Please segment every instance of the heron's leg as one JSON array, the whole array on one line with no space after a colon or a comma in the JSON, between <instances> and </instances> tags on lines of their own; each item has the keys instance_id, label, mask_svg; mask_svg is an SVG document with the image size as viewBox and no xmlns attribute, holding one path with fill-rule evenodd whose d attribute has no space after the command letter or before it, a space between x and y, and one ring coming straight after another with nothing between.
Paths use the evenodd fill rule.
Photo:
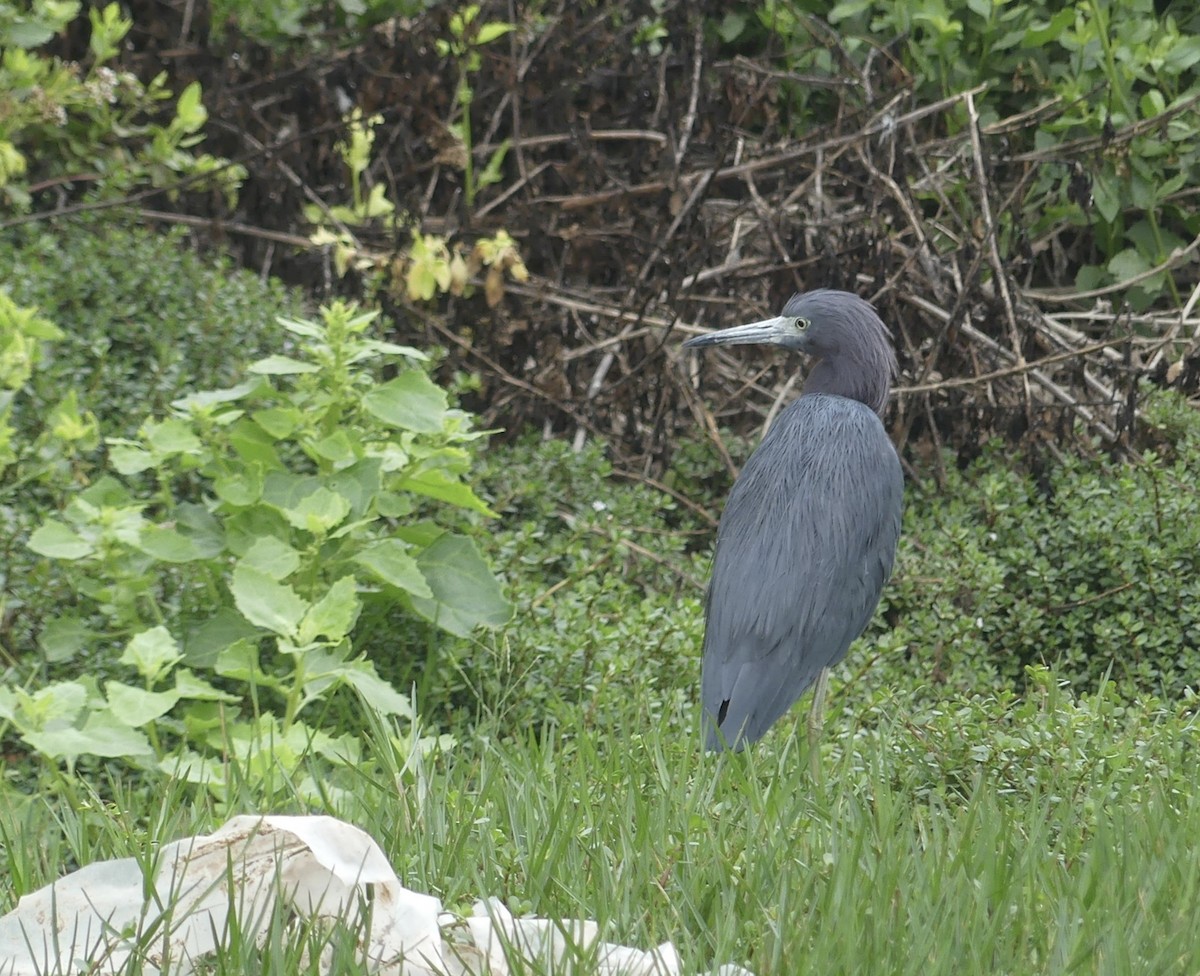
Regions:
<instances>
[{"instance_id":1,"label":"heron's leg","mask_svg":"<svg viewBox=\"0 0 1200 976\"><path fill-rule=\"evenodd\" d=\"M822 736L826 701L828 690L829 668L822 668L814 684L811 705L807 723L810 767L814 780L820 779L821 768L820 759L820 743Z\"/></svg>"}]
</instances>

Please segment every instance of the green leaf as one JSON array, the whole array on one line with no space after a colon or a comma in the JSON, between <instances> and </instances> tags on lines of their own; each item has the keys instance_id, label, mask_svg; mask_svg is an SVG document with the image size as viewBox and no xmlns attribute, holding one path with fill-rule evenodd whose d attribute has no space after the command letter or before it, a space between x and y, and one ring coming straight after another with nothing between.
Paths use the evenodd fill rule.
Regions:
<instances>
[{"instance_id":1,"label":"green leaf","mask_svg":"<svg viewBox=\"0 0 1200 976\"><path fill-rule=\"evenodd\" d=\"M212 669L221 651L240 640L248 640L256 637L259 631L246 621L244 617L230 606L223 606L214 611L212 615L187 635L184 647L184 660L192 666Z\"/></svg>"},{"instance_id":2,"label":"green leaf","mask_svg":"<svg viewBox=\"0 0 1200 976\"><path fill-rule=\"evenodd\" d=\"M262 671L259 666L257 645L249 640L239 640L220 652L214 666L215 672L219 675L261 687L278 689L284 685L280 680Z\"/></svg>"},{"instance_id":3,"label":"green leaf","mask_svg":"<svg viewBox=\"0 0 1200 976\"><path fill-rule=\"evenodd\" d=\"M387 539L369 547L353 557L355 562L367 568L382 581L406 591L415 596L432 599L433 593L418 566L416 559L410 554L408 545L397 539Z\"/></svg>"},{"instance_id":4,"label":"green leaf","mask_svg":"<svg viewBox=\"0 0 1200 976\"><path fill-rule=\"evenodd\" d=\"M155 460L153 455L141 448L128 444L115 444L110 440L109 459L114 469L119 473L127 476L137 474L154 467Z\"/></svg>"},{"instance_id":5,"label":"green leaf","mask_svg":"<svg viewBox=\"0 0 1200 976\"><path fill-rule=\"evenodd\" d=\"M176 530L190 541L203 558L211 558L219 555L225 551L225 534L223 525L204 504L189 502L181 502L176 505L174 514Z\"/></svg>"},{"instance_id":6,"label":"green leaf","mask_svg":"<svg viewBox=\"0 0 1200 976\"><path fill-rule=\"evenodd\" d=\"M188 412L197 409L202 409L242 399L262 387L266 386L266 380L252 379L233 387L217 390L195 391L171 402L171 406L177 409Z\"/></svg>"},{"instance_id":7,"label":"green leaf","mask_svg":"<svg viewBox=\"0 0 1200 976\"><path fill-rule=\"evenodd\" d=\"M275 439L283 439L290 436L304 422L304 415L299 409L277 407L257 411L251 414L251 419Z\"/></svg>"},{"instance_id":8,"label":"green leaf","mask_svg":"<svg viewBox=\"0 0 1200 976\"><path fill-rule=\"evenodd\" d=\"M63 523L51 520L45 523L32 533L27 544L31 550L41 555L56 559L75 560L91 555L94 551L92 545Z\"/></svg>"},{"instance_id":9,"label":"green leaf","mask_svg":"<svg viewBox=\"0 0 1200 976\"><path fill-rule=\"evenodd\" d=\"M430 469L415 473L402 481L399 487L452 504L458 507L475 511L488 516L495 517L495 513L483 502L467 484L439 469Z\"/></svg>"},{"instance_id":10,"label":"green leaf","mask_svg":"<svg viewBox=\"0 0 1200 976\"><path fill-rule=\"evenodd\" d=\"M140 551L160 561L170 563L185 563L204 558L208 555L204 552L189 538L179 533L175 529L151 525L141 530L137 547Z\"/></svg>"},{"instance_id":11,"label":"green leaf","mask_svg":"<svg viewBox=\"0 0 1200 976\"><path fill-rule=\"evenodd\" d=\"M278 581L290 576L300 566L301 556L296 549L274 536L265 536L256 540L245 553L242 558L243 563Z\"/></svg>"},{"instance_id":12,"label":"green leaf","mask_svg":"<svg viewBox=\"0 0 1200 976\"><path fill-rule=\"evenodd\" d=\"M515 26L511 23L499 22L489 22L480 27L474 41L475 45L482 45L487 44L514 30Z\"/></svg>"},{"instance_id":13,"label":"green leaf","mask_svg":"<svg viewBox=\"0 0 1200 976\"><path fill-rule=\"evenodd\" d=\"M313 604L302 620L299 630L299 643L310 644L319 637L324 637L333 642L339 642L350 633L357 619L361 606L357 596L357 582L351 574L338 579L323 597Z\"/></svg>"},{"instance_id":14,"label":"green leaf","mask_svg":"<svg viewBox=\"0 0 1200 976\"><path fill-rule=\"evenodd\" d=\"M298 596L291 587L277 582L253 567L240 563L234 570L230 588L238 609L248 621L282 636L291 638L295 636L298 625L308 609L308 604Z\"/></svg>"},{"instance_id":15,"label":"green leaf","mask_svg":"<svg viewBox=\"0 0 1200 976\"><path fill-rule=\"evenodd\" d=\"M154 683L181 659L182 655L177 643L166 627L160 625L142 632L131 638L118 662L134 667L149 683Z\"/></svg>"},{"instance_id":16,"label":"green leaf","mask_svg":"<svg viewBox=\"0 0 1200 976\"><path fill-rule=\"evenodd\" d=\"M1072 25L1076 16L1076 11L1074 5L1066 5L1055 14L1049 22L1033 21L1026 32L1023 43L1026 48L1041 48L1049 42L1058 40L1066 29ZM1044 9L1044 7L1039 7L1034 9Z\"/></svg>"},{"instance_id":17,"label":"green leaf","mask_svg":"<svg viewBox=\"0 0 1200 976\"><path fill-rule=\"evenodd\" d=\"M349 432L339 429L329 435L311 443L311 449L320 457L336 463L348 461L354 458L361 450L361 442L357 436L352 438Z\"/></svg>"},{"instance_id":18,"label":"green leaf","mask_svg":"<svg viewBox=\"0 0 1200 976\"><path fill-rule=\"evenodd\" d=\"M1128 248L1118 253L1108 262L1107 269L1119 282L1125 281L1148 270L1152 265L1150 261L1136 249Z\"/></svg>"},{"instance_id":19,"label":"green leaf","mask_svg":"<svg viewBox=\"0 0 1200 976\"><path fill-rule=\"evenodd\" d=\"M339 494L324 487L320 487L302 499L293 506L282 509L283 515L293 526L319 536L327 534L330 530L342 522L351 510L350 502Z\"/></svg>"},{"instance_id":20,"label":"green leaf","mask_svg":"<svg viewBox=\"0 0 1200 976\"><path fill-rule=\"evenodd\" d=\"M378 419L392 426L420 433L438 433L443 429L448 403L445 392L435 385L422 370L409 370L394 379L367 392L362 399L363 408Z\"/></svg>"},{"instance_id":21,"label":"green leaf","mask_svg":"<svg viewBox=\"0 0 1200 976\"><path fill-rule=\"evenodd\" d=\"M381 488L381 479L382 462L380 458L370 457L361 460L325 480L329 488L348 500L351 504L351 513L354 518L361 518L366 514Z\"/></svg>"},{"instance_id":22,"label":"green leaf","mask_svg":"<svg viewBox=\"0 0 1200 976\"><path fill-rule=\"evenodd\" d=\"M717 29L717 33L725 44L731 44L741 36L747 26L747 16L743 13L727 11Z\"/></svg>"},{"instance_id":23,"label":"green leaf","mask_svg":"<svg viewBox=\"0 0 1200 976\"><path fill-rule=\"evenodd\" d=\"M123 758L153 755L153 749L145 735L120 723L107 708L91 712L83 729L65 728L26 733L23 737L36 750L52 758L73 758L84 754L107 758Z\"/></svg>"},{"instance_id":24,"label":"green leaf","mask_svg":"<svg viewBox=\"0 0 1200 976\"><path fill-rule=\"evenodd\" d=\"M1097 173L1092 184L1092 196L1097 210L1107 223L1111 223L1116 220L1121 208L1121 202L1119 192L1119 186L1114 179L1106 174Z\"/></svg>"},{"instance_id":25,"label":"green leaf","mask_svg":"<svg viewBox=\"0 0 1200 976\"><path fill-rule=\"evenodd\" d=\"M371 661L365 660L342 661L333 655L318 653L307 658L313 674L313 681L305 685L305 696L313 699L322 696L333 683L349 684L368 705L380 712L410 718L413 713L413 704L380 676Z\"/></svg>"},{"instance_id":26,"label":"green leaf","mask_svg":"<svg viewBox=\"0 0 1200 976\"><path fill-rule=\"evenodd\" d=\"M247 368L249 372L262 375L281 375L302 374L318 372L320 367L313 364L281 355L271 355L250 364Z\"/></svg>"},{"instance_id":27,"label":"green leaf","mask_svg":"<svg viewBox=\"0 0 1200 976\"><path fill-rule=\"evenodd\" d=\"M180 695L177 689L158 692L149 691L110 680L105 685L105 693L114 718L120 723L130 728L137 728L152 722L169 712L179 700Z\"/></svg>"},{"instance_id":28,"label":"green leaf","mask_svg":"<svg viewBox=\"0 0 1200 976\"><path fill-rule=\"evenodd\" d=\"M213 492L223 501L238 508L254 504L261 497L263 490L263 472L261 466L252 464L216 478L213 483Z\"/></svg>"},{"instance_id":29,"label":"green leaf","mask_svg":"<svg viewBox=\"0 0 1200 976\"><path fill-rule=\"evenodd\" d=\"M175 671L175 692L179 698L202 701L212 701L233 704L241 701L240 697L218 689L186 668L180 668Z\"/></svg>"},{"instance_id":30,"label":"green leaf","mask_svg":"<svg viewBox=\"0 0 1200 976\"><path fill-rule=\"evenodd\" d=\"M187 422L177 419L169 419L159 422L148 422L142 426L141 434L150 447L161 456L180 454L199 454L202 449L202 443Z\"/></svg>"},{"instance_id":31,"label":"green leaf","mask_svg":"<svg viewBox=\"0 0 1200 976\"><path fill-rule=\"evenodd\" d=\"M432 599L412 597L414 607L420 614L452 634L465 637L477 626L499 627L511 618L512 608L501 592L499 585L472 540L446 532L417 558L418 565L434 594Z\"/></svg>"},{"instance_id":32,"label":"green leaf","mask_svg":"<svg viewBox=\"0 0 1200 976\"><path fill-rule=\"evenodd\" d=\"M62 663L75 657L96 635L80 618L73 616L58 616L47 622L38 636L38 643L47 662L52 663Z\"/></svg>"}]
</instances>

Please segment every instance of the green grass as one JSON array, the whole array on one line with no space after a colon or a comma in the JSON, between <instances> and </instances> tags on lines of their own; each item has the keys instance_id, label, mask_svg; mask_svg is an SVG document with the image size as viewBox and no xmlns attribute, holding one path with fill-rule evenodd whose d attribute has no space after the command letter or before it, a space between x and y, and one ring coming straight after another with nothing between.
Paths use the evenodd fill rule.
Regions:
<instances>
[{"instance_id":1,"label":"green grass","mask_svg":"<svg viewBox=\"0 0 1200 976\"><path fill-rule=\"evenodd\" d=\"M409 887L437 894L450 908L465 912L476 897L496 894L515 912L598 919L607 939L647 947L674 940L692 971L737 961L763 976L804 970L827 973L1180 973L1200 971L1200 862L1194 856L1200 813L1189 757L1196 740L1189 709L1122 703L1107 693L1076 700L1044 673L1034 677L1042 693L1023 700L974 699L948 702L940 712L910 717L899 706L867 728L846 708L830 715L823 752L823 783L810 780L801 713L745 755L709 756L672 721L645 726L631 700L625 726L604 736L562 734L496 742L483 729L441 753L420 758L376 724L364 764L340 780L325 811L348 818L376 836ZM105 857L144 855L151 842L208 830L232 810L257 810L252 780L221 810L211 802L193 805L182 786L170 786L167 797L108 780L103 800L75 781L56 777L57 795L0 801L0 908L74 865ZM216 971L232 973L249 964L280 973L298 964L301 936L274 918L275 946L234 948ZM1024 741L1029 763L1013 762L1012 740ZM313 812L320 806L295 800L281 812ZM838 686L837 700L849 703L855 689ZM1071 744L1086 732L1086 751Z\"/></svg>"}]
</instances>

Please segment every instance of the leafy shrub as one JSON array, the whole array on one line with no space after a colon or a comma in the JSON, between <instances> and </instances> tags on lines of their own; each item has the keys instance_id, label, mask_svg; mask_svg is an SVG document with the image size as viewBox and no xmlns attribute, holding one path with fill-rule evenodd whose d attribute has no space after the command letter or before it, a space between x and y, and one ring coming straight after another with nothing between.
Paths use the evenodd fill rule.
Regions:
<instances>
[{"instance_id":1,"label":"leafy shrub","mask_svg":"<svg viewBox=\"0 0 1200 976\"><path fill-rule=\"evenodd\" d=\"M1186 195L1200 175L1200 18L1181 4L1160 17L1152 0L1099 0L1067 5L1035 0L1009 3L986 0L959 5L932 0L900 4L850 0L829 6L800 0L771 0L758 10L758 26L743 14L725 23L721 34L731 43L756 26L784 42L790 70L839 78L845 73L816 18L826 17L859 69L888 63L875 52L887 42L911 77L918 105L986 83L988 89L975 97L982 125L1027 111L1038 104L1049 105L1026 128L1006 131L1008 152L1036 151L1043 160L1012 212L1000 214L1001 244L1013 253L1022 235L1039 240L1055 227L1073 227L1090 239L1076 283L1082 290L1127 280L1162 263L1194 237L1197 229ZM786 91L796 130L831 115L830 94L804 83ZM1173 278L1164 270L1140 280L1127 297L1136 308L1148 307L1165 289L1178 301ZM942 200L962 189L946 186L938 191ZM957 124L966 125L965 112L959 112Z\"/></svg>"},{"instance_id":2,"label":"leafy shrub","mask_svg":"<svg viewBox=\"0 0 1200 976\"><path fill-rule=\"evenodd\" d=\"M693 693L698 666L702 587L707 570L709 533L669 497L647 487L614 479L602 445L589 444L576 453L567 443L529 438L487 455L478 480L503 522L482 540L490 562L501 567L516 604L515 624L495 639L447 645L445 664L427 679L422 698L430 716L437 708L455 729L474 720L480 709L498 718L501 729L519 732L548 724L578 730L612 728L622 722L626 703L636 694L652 715L674 722Z\"/></svg>"},{"instance_id":3,"label":"leafy shrub","mask_svg":"<svg viewBox=\"0 0 1200 976\"><path fill-rule=\"evenodd\" d=\"M32 204L31 185L65 186L81 180L80 174L88 174L86 185L100 195L121 195L140 185L173 188L185 177L217 186L232 198L245 175L244 168L207 154L194 154L190 149L200 142L207 117L198 83L193 82L180 95L166 124L153 120L163 104L173 99L161 74L145 85L130 72L117 72L108 67L132 25L115 2L88 11L91 61L88 69L34 52L79 16L81 5L73 0L35 0L31 5L0 1L0 198L23 210Z\"/></svg>"},{"instance_id":4,"label":"leafy shrub","mask_svg":"<svg viewBox=\"0 0 1200 976\"><path fill-rule=\"evenodd\" d=\"M299 308L295 296L246 272L235 270L226 258L198 256L182 244L180 232L158 233L128 225L111 211L100 217L9 229L0 235L0 263L9 270L4 284L13 304L31 307L58 337L34 350L13 338L18 330L11 311L0 325L10 353L20 344L27 369L9 371L9 419L12 430L6 466L0 473L1 590L5 610L0 642L11 659L27 657L42 617L73 600L61 577L25 548L24 541L48 511L61 509L69 495L98 476L103 460L99 432L133 437L146 411L162 412L188 388L221 386L241 380L244 363L228 353L236 348L249 358L265 353L283 333L274 316Z\"/></svg>"},{"instance_id":5,"label":"leafy shrub","mask_svg":"<svg viewBox=\"0 0 1200 976\"><path fill-rule=\"evenodd\" d=\"M273 787L281 789L306 754L350 757L352 741L301 723L299 713L345 685L383 714L408 715L409 706L356 651L364 608L400 602L454 634L507 620L508 607L470 539L449 530L452 509L489 513L462 477L471 461L466 446L481 436L425 374L422 353L365 336L373 317L339 304L324 310L323 321L282 320L293 341L287 355L274 354L249 365L250 379L232 388L193 393L175 402L169 416L147 420L134 438L110 438L111 467L134 488L108 476L98 480L31 535L30 549L56 561L80 599L84 613L58 615L42 630L41 647L53 661L86 656L94 670L117 656L140 684L90 679L57 682L32 693L0 689L0 717L13 723L28 743L48 756L71 759L80 754L124 757L219 788L223 782L222 752L233 750L252 767L285 774ZM176 749L180 740L189 746L181 768ZM384 363L396 374L381 382ZM431 516L421 499L438 503Z\"/></svg>"},{"instance_id":6,"label":"leafy shrub","mask_svg":"<svg viewBox=\"0 0 1200 976\"><path fill-rule=\"evenodd\" d=\"M1001 684L1018 684L1027 666L1045 663L1081 687L1095 688L1107 674L1121 686L1173 698L1200 675L1200 497L1193 489L1200 472L1200 418L1174 395L1157 395L1150 403L1155 423L1175 437L1171 461L1149 453L1137 466L1074 458L1050 473L1042 489L1031 476L1011 471L999 451L962 472L951 472L935 496L910 499L896 577L885 593L886 617L900 626L884 640L893 649L905 647L921 680L950 680L965 687L983 677L977 668L984 662Z\"/></svg>"},{"instance_id":7,"label":"leafy shrub","mask_svg":"<svg viewBox=\"0 0 1200 976\"><path fill-rule=\"evenodd\" d=\"M290 315L299 309L297 300L276 282L265 284L255 275L236 269L226 256L199 256L185 246L183 230L152 231L129 224L111 212L101 217L10 229L0 236L0 263L9 269L5 283L16 303L35 307L64 333L29 384L25 404L15 406L14 422L29 437L65 389L75 390L109 435L132 436L147 412L162 412L187 390L237 382L244 363L276 346L283 333L276 320L281 309Z\"/></svg>"}]
</instances>

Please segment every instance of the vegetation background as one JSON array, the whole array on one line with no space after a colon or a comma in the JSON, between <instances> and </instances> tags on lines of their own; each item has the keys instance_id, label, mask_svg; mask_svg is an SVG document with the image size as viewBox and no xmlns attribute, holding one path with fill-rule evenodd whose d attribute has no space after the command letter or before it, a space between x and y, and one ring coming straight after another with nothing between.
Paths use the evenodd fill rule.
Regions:
<instances>
[{"instance_id":1,"label":"vegetation background","mask_svg":"<svg viewBox=\"0 0 1200 976\"><path fill-rule=\"evenodd\" d=\"M615 942L676 942L694 972L732 961L758 972L1192 973L1200 970L1195 678L1200 668L1200 273L1200 12L1180 0L842 2L428 4L413 0L117 3L0 0L0 862L0 911L74 866L134 854L242 812L329 812L377 837L408 883L463 911L481 893L542 916L596 918ZM677 350L688 334L770 314L794 289L842 286L871 298L894 331L902 371L887 422L908 474L903 545L877 618L836 674L818 781L810 778L806 743L786 721L747 756L704 756L695 727L703 592L716 517L738 467L799 380L798 363L764 353L691 360ZM231 935L216 971L300 971L365 969L352 931L298 928L282 917Z\"/></svg>"}]
</instances>

